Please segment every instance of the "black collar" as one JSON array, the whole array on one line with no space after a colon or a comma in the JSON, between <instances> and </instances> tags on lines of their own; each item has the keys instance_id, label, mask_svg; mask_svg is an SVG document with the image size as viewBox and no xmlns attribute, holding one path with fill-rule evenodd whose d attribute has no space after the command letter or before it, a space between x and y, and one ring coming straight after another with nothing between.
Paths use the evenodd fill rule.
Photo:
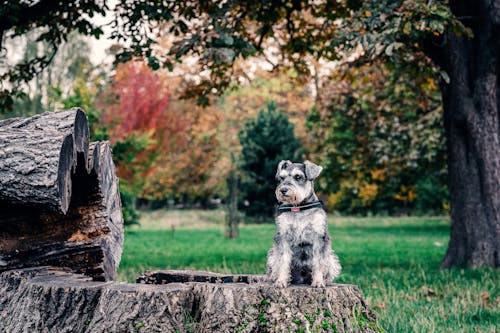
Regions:
<instances>
[{"instance_id":1,"label":"black collar","mask_svg":"<svg viewBox=\"0 0 500 333\"><path fill-rule=\"evenodd\" d=\"M296 206L289 204L283 204L277 207L277 213L290 212L298 212L314 208L321 208L325 205L324 204L322 200L319 200L314 202L303 204L305 205Z\"/></svg>"}]
</instances>

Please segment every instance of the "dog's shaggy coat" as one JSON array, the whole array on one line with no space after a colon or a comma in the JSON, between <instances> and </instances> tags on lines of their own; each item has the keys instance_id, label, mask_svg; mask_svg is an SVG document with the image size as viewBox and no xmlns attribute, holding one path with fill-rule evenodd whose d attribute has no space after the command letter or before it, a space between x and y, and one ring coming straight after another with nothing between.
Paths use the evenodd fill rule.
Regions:
<instances>
[{"instance_id":1,"label":"dog's shaggy coat","mask_svg":"<svg viewBox=\"0 0 500 333\"><path fill-rule=\"evenodd\" d=\"M327 217L325 211L320 207L304 210L281 212L276 219L277 230L275 236L275 242L268 254L267 271L268 278L278 287L285 287L290 284L309 284L314 287L322 287L330 283L340 274L341 268L337 257L331 248L331 240L328 231ZM306 204L317 202L318 198L314 192L313 181L323 169L308 160L303 163L293 163L289 161L281 161L278 166L276 177L279 182L276 192L276 196L279 202L299 207Z\"/></svg>"}]
</instances>

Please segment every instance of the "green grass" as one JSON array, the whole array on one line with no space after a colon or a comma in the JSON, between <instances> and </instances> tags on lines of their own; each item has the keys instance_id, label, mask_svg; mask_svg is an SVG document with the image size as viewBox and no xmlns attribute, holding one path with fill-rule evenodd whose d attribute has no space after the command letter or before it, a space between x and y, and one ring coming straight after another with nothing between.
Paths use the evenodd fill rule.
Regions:
<instances>
[{"instance_id":1,"label":"green grass","mask_svg":"<svg viewBox=\"0 0 500 333\"><path fill-rule=\"evenodd\" d=\"M333 239L333 247L339 256L344 271L336 282L359 285L371 307L378 313L380 326L389 332L498 332L500 323L500 271L491 269L475 270L439 270L438 266L445 252L449 234L449 218L340 218L330 217L330 229ZM119 272L120 279L132 281L146 269L196 269L227 273L265 273L266 253L273 242L274 224L241 226L239 239L229 240L223 238L222 211L206 212L187 211L183 212L157 212L145 214L142 225L126 231L124 252Z\"/></svg>"}]
</instances>

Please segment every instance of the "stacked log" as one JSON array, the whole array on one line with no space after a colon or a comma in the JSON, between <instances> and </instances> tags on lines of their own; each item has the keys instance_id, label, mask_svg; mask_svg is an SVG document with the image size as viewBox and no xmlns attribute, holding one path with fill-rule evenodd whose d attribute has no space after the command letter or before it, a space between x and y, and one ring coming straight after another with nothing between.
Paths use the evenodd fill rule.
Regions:
<instances>
[{"instance_id":1,"label":"stacked log","mask_svg":"<svg viewBox=\"0 0 500 333\"><path fill-rule=\"evenodd\" d=\"M69 268L75 272L84 274L101 281L114 279L122 251L123 235L123 224L118 186L109 142L89 142L89 129L86 115L80 108L73 108L57 112L49 112L25 119L15 118L0 121L0 272L16 268L46 265Z\"/></svg>"}]
</instances>

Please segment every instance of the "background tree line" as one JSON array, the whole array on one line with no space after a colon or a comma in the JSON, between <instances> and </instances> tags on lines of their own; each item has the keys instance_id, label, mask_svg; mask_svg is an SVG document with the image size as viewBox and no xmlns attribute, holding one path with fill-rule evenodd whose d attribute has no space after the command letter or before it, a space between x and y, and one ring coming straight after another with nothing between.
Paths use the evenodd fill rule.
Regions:
<instances>
[{"instance_id":1,"label":"background tree line","mask_svg":"<svg viewBox=\"0 0 500 333\"><path fill-rule=\"evenodd\" d=\"M173 203L206 205L214 198L227 198L226 179L231 167L229 156L236 153L240 173L240 207L250 216L270 217L274 211L274 174L277 163L282 159L313 159L325 167L318 185L319 191L329 210L345 214L442 214L449 210L446 183L445 150L440 98L435 81L431 76L414 75L382 62L371 64L341 64L319 79L316 87L312 87L313 81L300 78L295 70L256 71L254 79L213 100L210 106L202 108L192 100L182 99L179 91L186 82L181 76L174 76L165 71L154 71L141 61L131 61L119 65L110 77L90 64L88 43L76 34L61 49L71 49L72 54L63 53L36 81L29 94L14 99L13 110L3 116L24 116L56 108L80 106L88 112L93 139L111 140L121 182L123 199L128 206L157 208ZM34 45L27 39L25 48L27 53ZM48 76L55 72L59 73L58 81ZM129 210L130 220L134 220L134 212Z\"/></svg>"}]
</instances>

